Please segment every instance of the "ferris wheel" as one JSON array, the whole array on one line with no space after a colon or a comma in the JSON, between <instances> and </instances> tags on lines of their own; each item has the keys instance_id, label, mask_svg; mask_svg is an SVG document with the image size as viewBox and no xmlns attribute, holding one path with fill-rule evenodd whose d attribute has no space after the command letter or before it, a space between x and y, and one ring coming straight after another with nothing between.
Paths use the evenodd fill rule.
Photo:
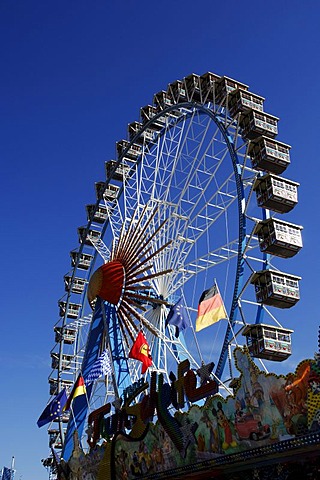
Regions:
<instances>
[{"instance_id":1,"label":"ferris wheel","mask_svg":"<svg viewBox=\"0 0 320 480\"><path fill-rule=\"evenodd\" d=\"M301 227L276 218L274 213L282 214L290 211L297 203L298 183L280 176L290 163L290 146L276 140L278 118L264 112L264 98L248 91L248 85L209 72L201 76L193 74L172 84L154 96L153 103L142 108L140 121L129 124L127 138L116 143L116 158L105 163L106 181L96 182L96 203L87 206L87 223L78 229L80 246L71 252L72 270L64 277L66 294L59 302L60 318L55 327L56 344L51 353L53 371L49 379L51 395L72 384L79 372L85 377L101 353L106 350L110 363L109 374L91 383L76 415L60 417L59 427L51 430L52 445L62 447L64 459L71 453L73 430L84 433L87 415L107 402L119 402L127 389L141 378L141 363L129 356L138 333L142 332L150 349L152 360L147 376L153 371L163 374L167 379L181 361L187 359L195 372L202 366L214 362L211 374L217 381L222 392L230 393L234 373L232 369L232 349L243 342L243 332L252 355L265 360L282 360L290 354L290 330L281 328L281 314L299 300L299 277L275 267L276 257L289 258L301 249ZM218 289L227 313L226 318L203 330L195 332L198 304L202 294L214 285ZM283 343L274 352L264 344L264 352L258 344L261 327L267 325L273 335L283 334ZM180 328L168 322L168 314L177 304L183 309L184 322Z\"/></svg>"}]
</instances>

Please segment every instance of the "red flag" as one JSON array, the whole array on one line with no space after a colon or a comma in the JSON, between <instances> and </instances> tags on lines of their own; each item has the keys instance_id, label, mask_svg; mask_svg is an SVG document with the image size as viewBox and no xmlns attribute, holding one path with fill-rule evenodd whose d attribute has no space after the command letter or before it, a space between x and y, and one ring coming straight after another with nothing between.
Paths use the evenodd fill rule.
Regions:
<instances>
[{"instance_id":1,"label":"red flag","mask_svg":"<svg viewBox=\"0 0 320 480\"><path fill-rule=\"evenodd\" d=\"M141 371L143 375L152 364L152 358L150 353L150 349L146 339L142 332L140 331L129 353L129 358L137 359L143 363Z\"/></svg>"},{"instance_id":2,"label":"red flag","mask_svg":"<svg viewBox=\"0 0 320 480\"><path fill-rule=\"evenodd\" d=\"M77 396L81 395L86 394L86 389L85 385L84 380L81 374L80 374L75 384L74 385L72 390L68 398L64 408L65 411L69 410L72 402Z\"/></svg>"}]
</instances>

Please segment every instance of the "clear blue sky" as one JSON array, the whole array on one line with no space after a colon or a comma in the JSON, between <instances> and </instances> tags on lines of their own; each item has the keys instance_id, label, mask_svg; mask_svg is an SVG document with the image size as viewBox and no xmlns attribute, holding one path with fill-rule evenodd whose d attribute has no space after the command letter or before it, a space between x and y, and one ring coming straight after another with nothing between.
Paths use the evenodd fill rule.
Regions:
<instances>
[{"instance_id":1,"label":"clear blue sky","mask_svg":"<svg viewBox=\"0 0 320 480\"><path fill-rule=\"evenodd\" d=\"M77 227L85 223L85 205L94 201L94 182L104 178L104 161L115 157L115 143L126 135L127 123L138 119L140 107L151 102L153 95L169 83L193 72L201 74L207 71L229 76L249 85L251 90L265 97L265 110L280 118L278 139L292 145L291 164L287 172L288 177L301 183L299 203L292 216L291 222L304 225L304 248L296 258L290 260L288 271L302 276L301 300L291 312L287 327L295 329L293 358L296 362L304 357L312 357L317 348L319 283L319 143L320 109L319 92L320 4L315 1L279 0L218 2L214 0L199 2L184 0L141 1L71 0L66 1L0 0L0 86L1 232L1 291L2 295L0 364L1 410L0 466L10 464L12 454L16 457L17 478L25 480L45 480L47 475L39 460L49 453L46 429L37 429L36 422L49 397L47 378L50 372L50 350L54 345L53 326L58 319L57 301L63 294L63 276L69 269L69 252L77 246Z\"/></svg>"}]
</instances>

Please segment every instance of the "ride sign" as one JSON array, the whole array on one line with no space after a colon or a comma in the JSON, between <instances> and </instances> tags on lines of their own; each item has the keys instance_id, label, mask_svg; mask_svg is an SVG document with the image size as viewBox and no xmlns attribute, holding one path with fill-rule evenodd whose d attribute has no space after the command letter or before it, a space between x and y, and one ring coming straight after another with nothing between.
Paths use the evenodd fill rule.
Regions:
<instances>
[{"instance_id":1,"label":"ride sign","mask_svg":"<svg viewBox=\"0 0 320 480\"><path fill-rule=\"evenodd\" d=\"M141 379L124 391L124 402L122 406L118 405L114 414L105 418L105 415L110 414L111 404L109 403L92 412L88 419L88 442L90 447L94 448L101 437L108 440L117 433L122 433L129 440L135 440L142 439L147 431L148 425L153 419L156 411L159 421L183 457L197 427L196 423L192 425L183 425L168 411L171 405L177 410L184 407L186 397L189 402L195 402L214 394L218 393L218 383L209 377L214 364L203 365L197 372L201 379L199 388L197 385L197 376L194 371L190 369L190 361L186 359L178 365L177 378L171 371L170 376L171 384L164 383L163 374L151 373L150 392L145 395L139 403L131 404L141 393L149 387L149 383ZM188 434L187 439L185 433L188 426Z\"/></svg>"}]
</instances>

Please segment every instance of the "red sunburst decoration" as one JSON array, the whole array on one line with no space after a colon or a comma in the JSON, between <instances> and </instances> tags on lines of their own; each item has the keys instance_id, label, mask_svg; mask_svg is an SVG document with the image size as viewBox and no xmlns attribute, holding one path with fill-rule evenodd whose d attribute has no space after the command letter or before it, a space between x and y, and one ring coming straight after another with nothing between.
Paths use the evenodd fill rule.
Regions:
<instances>
[{"instance_id":1,"label":"red sunburst decoration","mask_svg":"<svg viewBox=\"0 0 320 480\"><path fill-rule=\"evenodd\" d=\"M90 280L88 288L88 299L90 304L93 302L97 295L103 299L114 305L117 305L121 296L124 283L124 269L122 263L118 260L113 260L105 264L95 271Z\"/></svg>"},{"instance_id":2,"label":"red sunburst decoration","mask_svg":"<svg viewBox=\"0 0 320 480\"><path fill-rule=\"evenodd\" d=\"M152 324L141 315L138 310L146 311L142 303L147 301L159 304L167 304L164 300L154 298L149 296L148 291L151 287L149 281L154 278L170 273L172 270L165 270L151 274L153 265L152 260L170 245L171 241L154 250L153 246L159 233L165 225L165 221L149 235L151 223L158 209L153 210L151 215L147 216L147 206L145 206L140 216L134 222L135 214L127 230L122 229L119 239L115 244L109 261L94 272L88 286L88 301L92 306L96 296L100 297L111 304L115 305L120 327L128 346L127 333L133 341L142 324L155 335L156 332Z\"/></svg>"}]
</instances>

